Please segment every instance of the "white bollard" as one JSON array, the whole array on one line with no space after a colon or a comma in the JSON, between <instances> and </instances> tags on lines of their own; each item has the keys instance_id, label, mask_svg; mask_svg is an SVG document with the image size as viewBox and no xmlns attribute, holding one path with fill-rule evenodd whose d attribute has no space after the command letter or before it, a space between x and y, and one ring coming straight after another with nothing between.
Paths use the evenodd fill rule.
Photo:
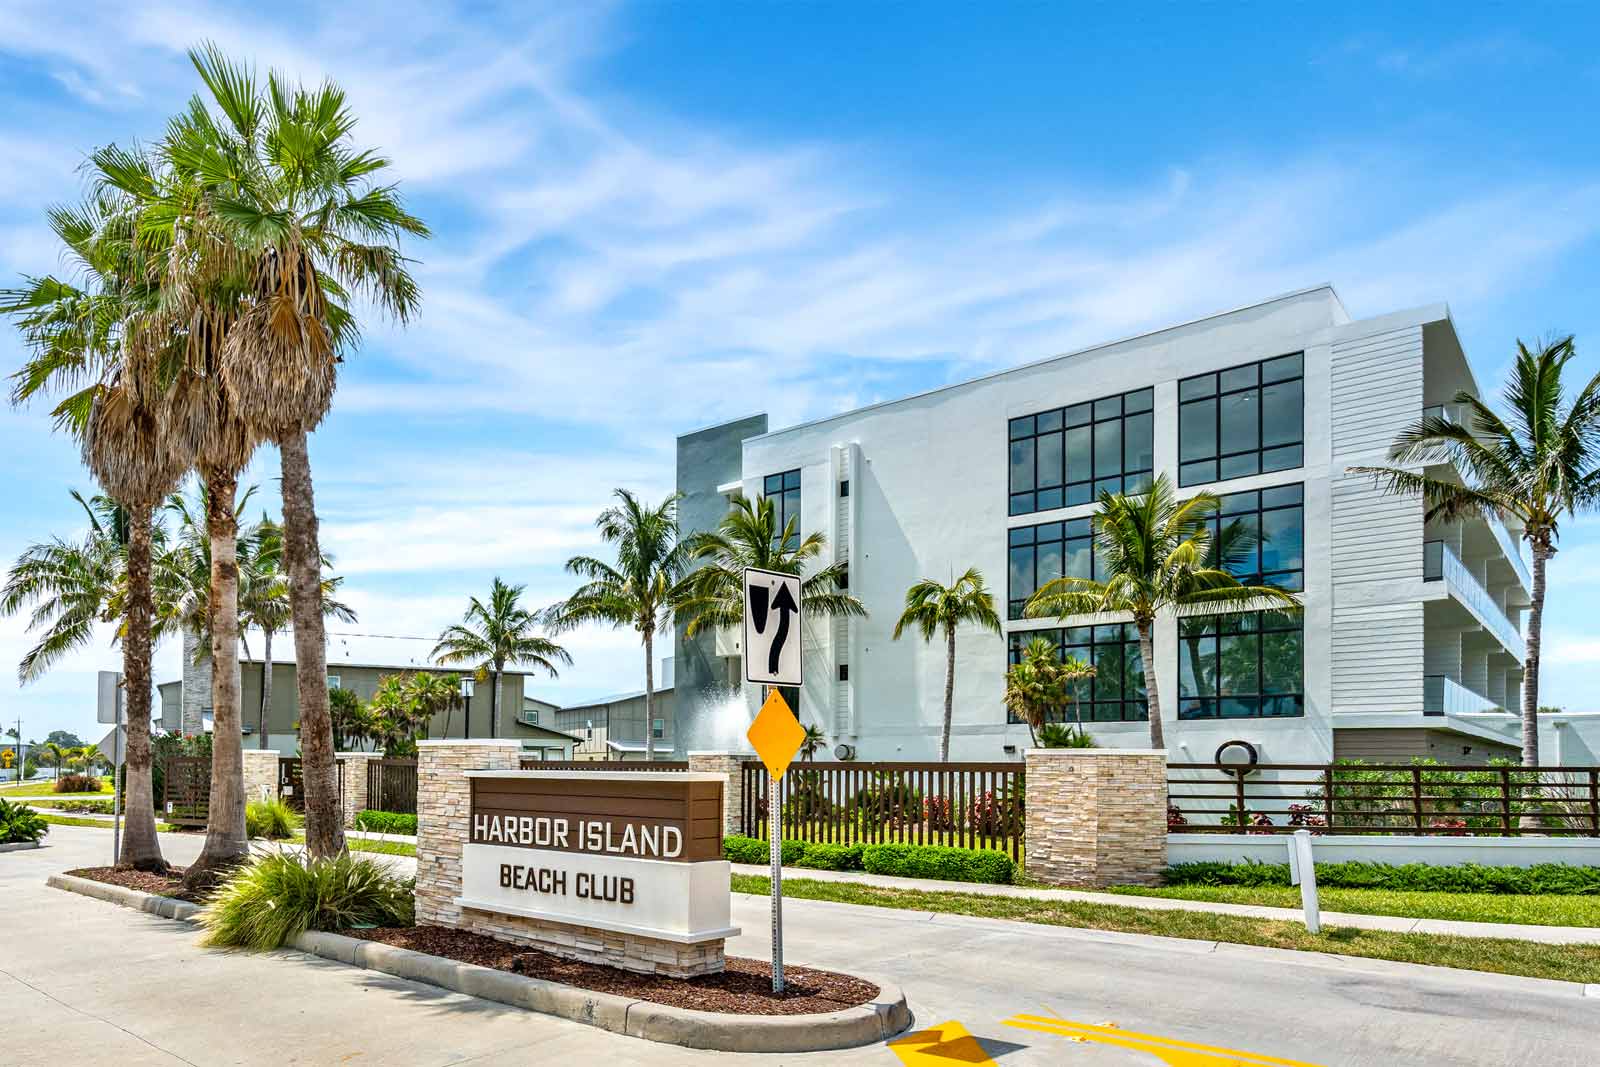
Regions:
<instances>
[{"instance_id":1,"label":"white bollard","mask_svg":"<svg viewBox=\"0 0 1600 1067\"><path fill-rule=\"evenodd\" d=\"M1321 933L1320 914L1311 832L1302 828L1294 832L1288 840L1289 860L1291 883L1300 886L1305 925L1308 933Z\"/></svg>"}]
</instances>

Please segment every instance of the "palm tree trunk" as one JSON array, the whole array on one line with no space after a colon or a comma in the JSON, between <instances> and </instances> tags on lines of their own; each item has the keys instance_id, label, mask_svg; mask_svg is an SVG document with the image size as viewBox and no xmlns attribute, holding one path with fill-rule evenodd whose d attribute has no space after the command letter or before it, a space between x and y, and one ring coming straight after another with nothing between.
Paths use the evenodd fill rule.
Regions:
<instances>
[{"instance_id":1,"label":"palm tree trunk","mask_svg":"<svg viewBox=\"0 0 1600 1067\"><path fill-rule=\"evenodd\" d=\"M1538 702L1542 617L1546 586L1546 567L1548 559L1553 553L1547 542L1537 538L1532 544L1532 590L1525 637L1521 716L1522 748L1522 762L1524 766L1537 766L1539 762Z\"/></svg>"},{"instance_id":2,"label":"palm tree trunk","mask_svg":"<svg viewBox=\"0 0 1600 1067\"><path fill-rule=\"evenodd\" d=\"M940 762L948 762L950 741L953 718L953 698L955 671L956 637L955 626L947 626L947 665L940 753Z\"/></svg>"},{"instance_id":3,"label":"palm tree trunk","mask_svg":"<svg viewBox=\"0 0 1600 1067\"><path fill-rule=\"evenodd\" d=\"M126 695L125 810L120 865L144 871L164 872L167 868L157 837L152 781L151 712L151 673L153 604L151 576L152 505L130 506L130 526L127 553L128 598L126 612L126 633L123 639L123 670Z\"/></svg>"},{"instance_id":4,"label":"palm tree trunk","mask_svg":"<svg viewBox=\"0 0 1600 1067\"><path fill-rule=\"evenodd\" d=\"M268 748L267 726L272 692L273 655L272 648L273 632L269 629L263 631L263 658L260 707L258 714L258 748L264 750Z\"/></svg>"},{"instance_id":5,"label":"palm tree trunk","mask_svg":"<svg viewBox=\"0 0 1600 1067\"><path fill-rule=\"evenodd\" d=\"M1152 627L1149 622L1139 622L1137 626L1139 637L1139 645L1149 711L1148 716L1152 750L1165 751L1161 704L1154 657Z\"/></svg>"},{"instance_id":6,"label":"palm tree trunk","mask_svg":"<svg viewBox=\"0 0 1600 1067\"><path fill-rule=\"evenodd\" d=\"M207 835L200 857L186 870L184 888L191 891L207 889L248 857L242 765L241 705L239 679L237 520L233 510L238 472L213 469L206 472L208 499L207 530L211 555L210 588L213 739Z\"/></svg>"},{"instance_id":7,"label":"palm tree trunk","mask_svg":"<svg viewBox=\"0 0 1600 1067\"><path fill-rule=\"evenodd\" d=\"M491 718L489 735L491 739L496 738L500 714L501 677L503 669L503 662L496 660L493 665L491 703Z\"/></svg>"},{"instance_id":8,"label":"palm tree trunk","mask_svg":"<svg viewBox=\"0 0 1600 1067\"><path fill-rule=\"evenodd\" d=\"M654 720L653 711L654 703L653 680L653 631L646 630L643 636L645 656L645 754L647 764L654 762Z\"/></svg>"},{"instance_id":9,"label":"palm tree trunk","mask_svg":"<svg viewBox=\"0 0 1600 1067\"><path fill-rule=\"evenodd\" d=\"M326 645L321 587L321 554L311 471L304 431L290 435L279 442L284 526L284 560L289 580L295 654L307 850L312 858L332 857L346 850L327 686Z\"/></svg>"}]
</instances>

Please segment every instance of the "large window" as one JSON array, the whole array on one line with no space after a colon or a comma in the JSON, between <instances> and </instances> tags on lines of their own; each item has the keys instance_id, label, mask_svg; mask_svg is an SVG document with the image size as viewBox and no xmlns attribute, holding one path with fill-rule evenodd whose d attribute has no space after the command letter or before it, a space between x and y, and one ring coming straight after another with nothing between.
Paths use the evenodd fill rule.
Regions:
<instances>
[{"instance_id":1,"label":"large window","mask_svg":"<svg viewBox=\"0 0 1600 1067\"><path fill-rule=\"evenodd\" d=\"M1153 469L1153 390L1149 388L1009 420L1009 513L1015 515L1089 503L1103 491L1139 493L1151 483Z\"/></svg>"},{"instance_id":2,"label":"large window","mask_svg":"<svg viewBox=\"0 0 1600 1067\"><path fill-rule=\"evenodd\" d=\"M801 540L800 523L801 479L800 470L796 469L783 473L765 476L762 494L773 502L775 522L773 539L775 544L781 539L789 521L793 520L796 525L786 545L791 548L797 547Z\"/></svg>"},{"instance_id":3,"label":"large window","mask_svg":"<svg viewBox=\"0 0 1600 1067\"><path fill-rule=\"evenodd\" d=\"M1148 718L1143 670L1136 628L1131 624L1105 625L1020 631L1009 634L1009 664L1020 662L1024 650L1031 641L1042 638L1055 645L1059 658L1074 657L1095 667L1096 673L1092 680L1079 683L1075 701L1052 721L1098 722L1111 721L1142 721ZM1015 716L1008 715L1008 722L1020 722Z\"/></svg>"},{"instance_id":4,"label":"large window","mask_svg":"<svg viewBox=\"0 0 1600 1067\"><path fill-rule=\"evenodd\" d=\"M1301 619L1268 612L1248 612L1232 614L1188 617L1179 619L1179 719L1217 719L1302 716L1304 712L1303 657L1303 633Z\"/></svg>"},{"instance_id":5,"label":"large window","mask_svg":"<svg viewBox=\"0 0 1600 1067\"><path fill-rule=\"evenodd\" d=\"M1179 485L1186 486L1300 467L1303 463L1303 354L1297 353L1182 380L1179 385Z\"/></svg>"},{"instance_id":6,"label":"large window","mask_svg":"<svg viewBox=\"0 0 1600 1067\"><path fill-rule=\"evenodd\" d=\"M1255 491L1222 495L1217 515L1210 520L1214 549L1220 563L1242 583L1252 585L1271 585L1291 591L1304 589L1303 534L1303 487L1297 484Z\"/></svg>"},{"instance_id":7,"label":"large window","mask_svg":"<svg viewBox=\"0 0 1600 1067\"><path fill-rule=\"evenodd\" d=\"M1090 518L1081 519L1014 528L1008 530L1008 614L1010 619L1021 619L1027 601L1038 588L1059 577L1095 578L1093 544Z\"/></svg>"}]
</instances>

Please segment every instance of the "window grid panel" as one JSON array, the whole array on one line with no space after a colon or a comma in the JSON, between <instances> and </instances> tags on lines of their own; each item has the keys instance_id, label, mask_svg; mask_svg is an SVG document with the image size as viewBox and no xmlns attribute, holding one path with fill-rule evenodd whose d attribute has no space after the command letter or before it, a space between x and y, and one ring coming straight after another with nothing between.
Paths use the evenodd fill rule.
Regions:
<instances>
[{"instance_id":1,"label":"window grid panel","mask_svg":"<svg viewBox=\"0 0 1600 1067\"><path fill-rule=\"evenodd\" d=\"M1008 533L1008 619L1023 619L1025 604L1039 588L1054 578L1065 576L1098 579L1097 567L1091 521L1087 518L1011 528ZM1041 566L1041 560L1055 560L1055 566ZM1086 567L1076 563L1081 559L1087 562Z\"/></svg>"},{"instance_id":2,"label":"window grid panel","mask_svg":"<svg viewBox=\"0 0 1600 1067\"><path fill-rule=\"evenodd\" d=\"M1303 353L1294 353L1181 380L1179 385L1180 487L1303 467L1304 423ZM1224 442L1231 429L1239 439ZM1292 408L1292 418L1285 418L1284 410ZM1267 401L1269 394L1275 399L1270 408Z\"/></svg>"},{"instance_id":3,"label":"window grid panel","mask_svg":"<svg viewBox=\"0 0 1600 1067\"><path fill-rule=\"evenodd\" d=\"M1077 699L1059 714L1051 716L1047 721L1061 723L1148 721L1144 673L1136 628L1131 623L1095 626L1018 631L1009 634L1008 665L1016 665L1030 642L1040 637L1051 642L1060 660L1070 655L1097 667L1104 661L1120 664L1122 669L1116 692L1102 682L1100 673L1086 683L1079 683ZM1019 724L1023 721L1008 710L1008 724Z\"/></svg>"},{"instance_id":4,"label":"window grid panel","mask_svg":"<svg viewBox=\"0 0 1600 1067\"><path fill-rule=\"evenodd\" d=\"M798 547L801 535L799 524L800 506L800 469L766 476L763 481L763 496L772 500L774 511L774 527L773 538L775 545L781 537L790 519L796 520L796 528L785 546L791 549Z\"/></svg>"},{"instance_id":5,"label":"window grid panel","mask_svg":"<svg viewBox=\"0 0 1600 1067\"><path fill-rule=\"evenodd\" d=\"M1179 695L1178 718L1182 720L1242 718L1300 717L1304 715L1304 648L1302 620L1268 612L1227 614L1181 618L1178 657ZM1273 660L1273 677L1293 676L1293 686L1270 686L1267 652L1269 645L1275 649L1275 655L1293 660ZM1253 684L1242 686L1227 685L1228 678L1240 673ZM1231 663L1224 665L1225 648L1233 653ZM1204 676L1207 663L1212 667L1209 680Z\"/></svg>"},{"instance_id":6,"label":"window grid panel","mask_svg":"<svg viewBox=\"0 0 1600 1067\"><path fill-rule=\"evenodd\" d=\"M1153 387L1011 419L1008 428L1008 514L1017 515L1091 503L1102 492L1141 492L1153 478Z\"/></svg>"},{"instance_id":7,"label":"window grid panel","mask_svg":"<svg viewBox=\"0 0 1600 1067\"><path fill-rule=\"evenodd\" d=\"M1298 483L1261 490L1222 495L1219 509L1208 522L1213 546L1219 546L1222 531L1235 522L1256 541L1249 551L1247 567L1226 566L1226 561L1214 555L1212 562L1233 574L1244 585L1272 585L1294 592L1304 591L1304 520L1303 485ZM1281 527L1278 542L1267 531L1269 526ZM1268 566L1269 556L1279 565Z\"/></svg>"}]
</instances>

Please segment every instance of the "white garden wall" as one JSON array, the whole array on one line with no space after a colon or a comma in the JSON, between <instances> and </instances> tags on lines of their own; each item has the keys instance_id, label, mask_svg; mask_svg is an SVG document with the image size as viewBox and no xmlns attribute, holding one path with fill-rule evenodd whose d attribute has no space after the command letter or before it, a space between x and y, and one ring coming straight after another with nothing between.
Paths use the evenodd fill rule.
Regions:
<instances>
[{"instance_id":1,"label":"white garden wall","mask_svg":"<svg viewBox=\"0 0 1600 1067\"><path fill-rule=\"evenodd\" d=\"M1312 836L1315 858L1319 863L1356 861L1389 864L1422 863L1439 866L1467 864L1526 867L1549 862L1579 866L1600 866L1600 840L1580 838L1527 837L1521 838L1347 835ZM1240 862L1248 860L1286 864L1288 835L1210 834L1177 833L1168 835L1168 864L1203 861Z\"/></svg>"}]
</instances>

